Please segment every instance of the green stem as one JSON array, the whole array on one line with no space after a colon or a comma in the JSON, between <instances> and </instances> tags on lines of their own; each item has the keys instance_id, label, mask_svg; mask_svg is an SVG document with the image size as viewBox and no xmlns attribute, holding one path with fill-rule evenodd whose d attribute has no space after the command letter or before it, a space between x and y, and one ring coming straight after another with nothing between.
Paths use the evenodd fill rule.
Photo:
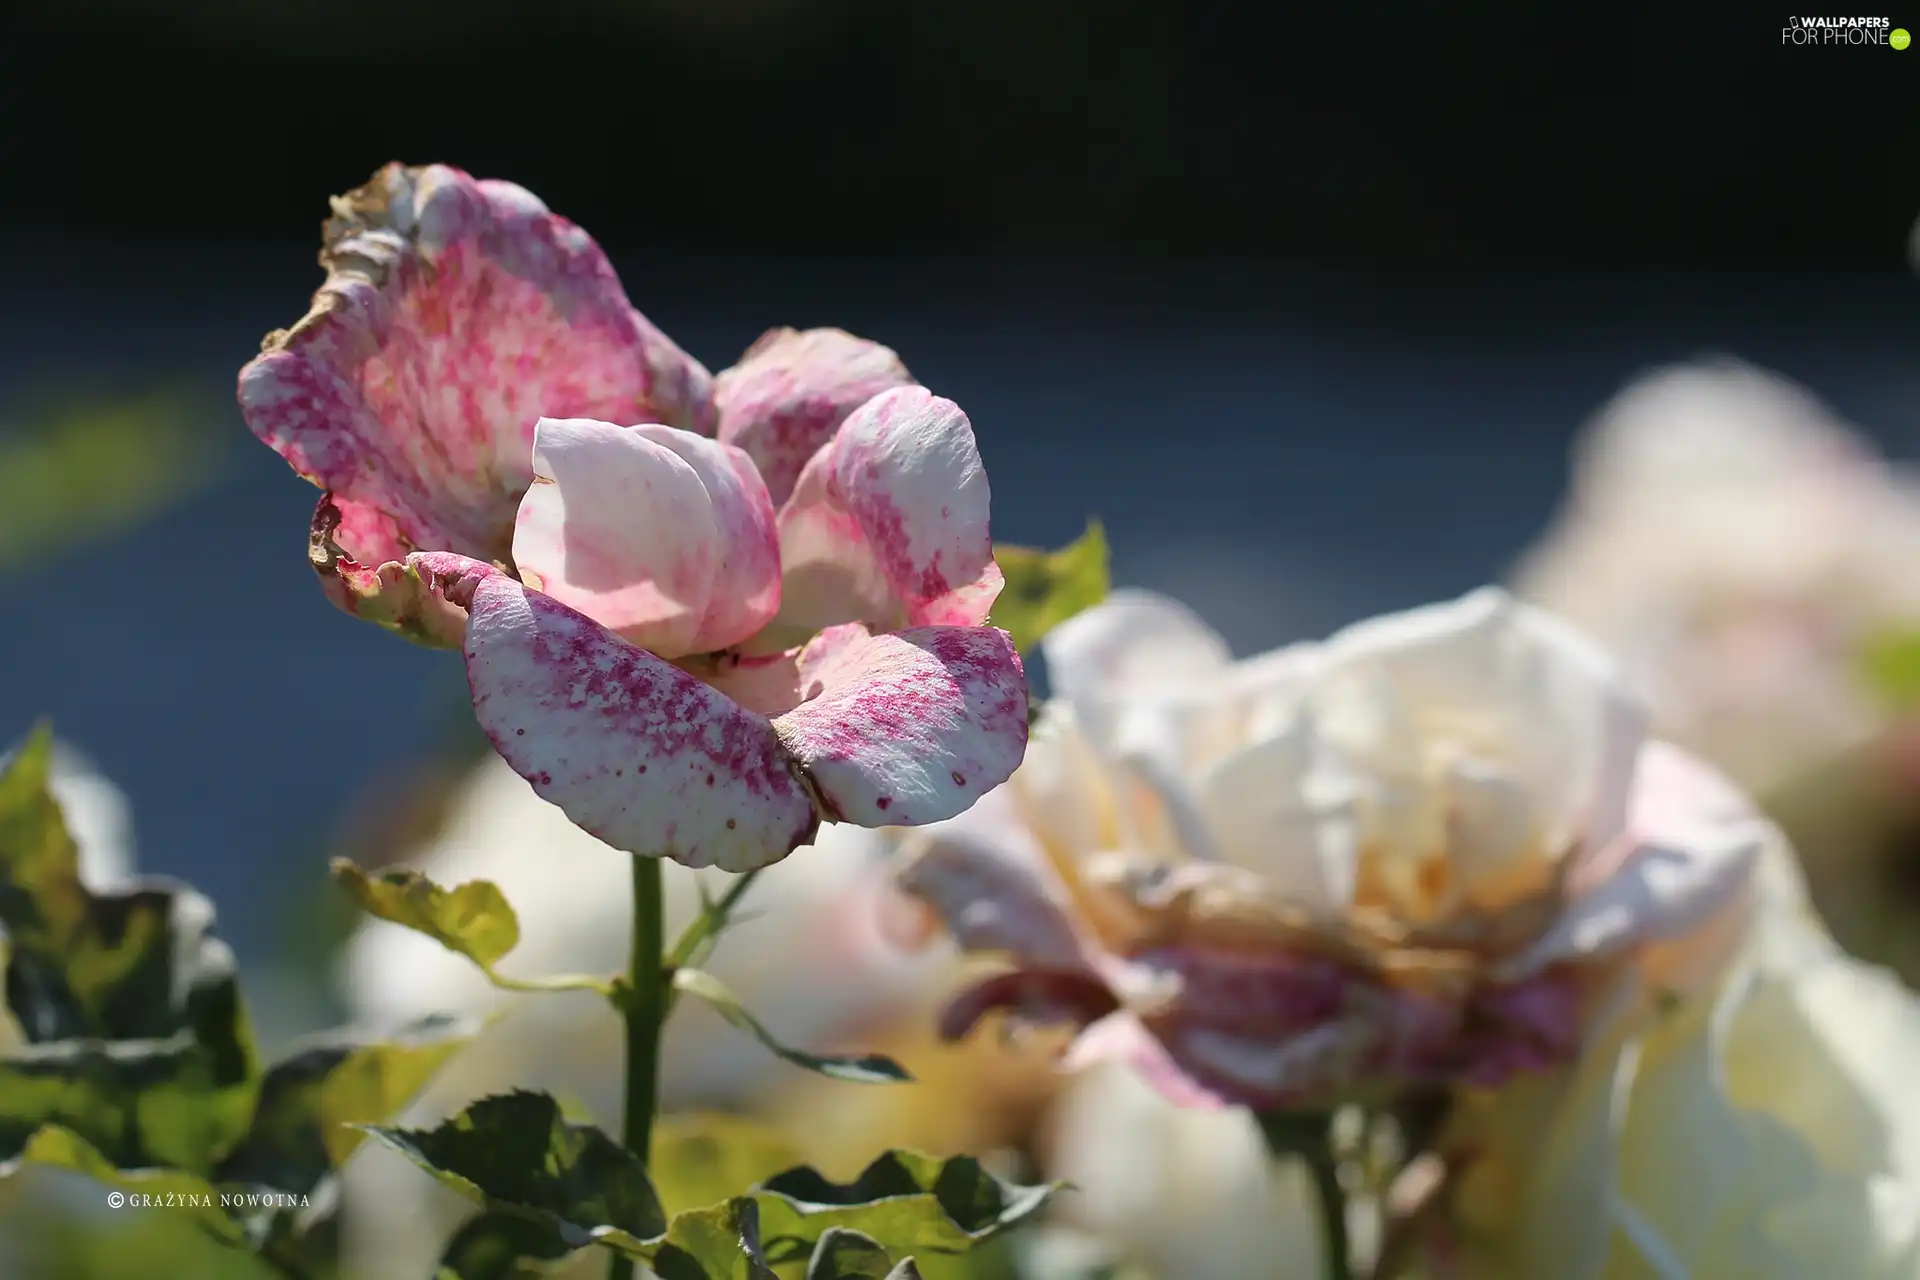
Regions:
<instances>
[{"instance_id":1,"label":"green stem","mask_svg":"<svg viewBox=\"0 0 1920 1280\"><path fill-rule=\"evenodd\" d=\"M626 1033L623 1145L645 1166L649 1163L653 1124L658 1101L659 1054L662 1030L670 1004L671 988L664 961L665 939L661 862L657 858L633 857L633 926L629 970L621 1003ZM633 1280L640 1274L638 1261L614 1254L610 1274L611 1280Z\"/></svg>"},{"instance_id":2,"label":"green stem","mask_svg":"<svg viewBox=\"0 0 1920 1280\"><path fill-rule=\"evenodd\" d=\"M725 892L712 906L685 929L669 954L668 967L673 970L693 964L704 946L715 939L728 922L735 906L763 869L755 868L736 877Z\"/></svg>"},{"instance_id":3,"label":"green stem","mask_svg":"<svg viewBox=\"0 0 1920 1280\"><path fill-rule=\"evenodd\" d=\"M1355 1280L1346 1210L1346 1196L1338 1178L1338 1162L1332 1147L1332 1115L1275 1112L1256 1115L1270 1152L1279 1158L1297 1158L1307 1166L1315 1186L1322 1227L1324 1274L1327 1280Z\"/></svg>"}]
</instances>

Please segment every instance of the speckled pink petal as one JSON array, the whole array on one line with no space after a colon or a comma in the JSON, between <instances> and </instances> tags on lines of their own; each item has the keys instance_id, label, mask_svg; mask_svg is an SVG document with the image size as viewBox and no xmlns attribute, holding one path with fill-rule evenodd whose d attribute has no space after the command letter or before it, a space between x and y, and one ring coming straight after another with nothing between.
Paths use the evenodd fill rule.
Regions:
<instances>
[{"instance_id":1,"label":"speckled pink petal","mask_svg":"<svg viewBox=\"0 0 1920 1280\"><path fill-rule=\"evenodd\" d=\"M771 864L814 838L820 817L788 762L770 721L739 706L697 679L489 566L450 555L420 554L410 560L412 571L470 614L464 650L476 717L504 759L580 827L608 844L631 853L739 872Z\"/></svg>"},{"instance_id":2,"label":"speckled pink petal","mask_svg":"<svg viewBox=\"0 0 1920 1280\"><path fill-rule=\"evenodd\" d=\"M743 448L756 464L776 505L786 502L808 460L826 444L850 413L883 391L914 384L914 380L893 350L834 328L796 331L785 327L764 333L733 367L722 372L715 381L719 439Z\"/></svg>"},{"instance_id":3,"label":"speckled pink petal","mask_svg":"<svg viewBox=\"0 0 1920 1280\"><path fill-rule=\"evenodd\" d=\"M828 818L866 826L926 824L955 816L1009 777L1024 755L1028 723L1027 689L1020 660L1007 633L993 628L924 628L873 636L856 624L824 631L798 658L802 693L809 700L772 722L789 751L808 773Z\"/></svg>"},{"instance_id":4,"label":"speckled pink petal","mask_svg":"<svg viewBox=\"0 0 1920 1280\"><path fill-rule=\"evenodd\" d=\"M957 405L916 386L875 396L849 416L832 441L808 463L778 520L785 582L782 611L771 633L788 641L843 622L858 621L877 629L927 625L977 625L984 620L1001 585L989 534L990 491L969 421Z\"/></svg>"},{"instance_id":5,"label":"speckled pink petal","mask_svg":"<svg viewBox=\"0 0 1920 1280\"><path fill-rule=\"evenodd\" d=\"M384 510L413 545L496 559L506 555L515 507L529 480L533 424L542 416L590 416L630 422L650 419L709 431L713 422L710 375L631 308L606 257L585 233L510 182L478 181L448 166L406 167L394 163L357 190L335 200L323 236L322 264L328 273L308 312L292 329L273 333L239 377L239 401L249 427L301 474L345 501Z\"/></svg>"},{"instance_id":6,"label":"speckled pink petal","mask_svg":"<svg viewBox=\"0 0 1920 1280\"><path fill-rule=\"evenodd\" d=\"M329 600L349 614L383 626L416 643L439 648L458 647L465 630L466 613L444 601L406 573L404 562L411 549L391 518L377 509L337 499L329 493L318 502L309 533L309 559Z\"/></svg>"},{"instance_id":7,"label":"speckled pink petal","mask_svg":"<svg viewBox=\"0 0 1920 1280\"><path fill-rule=\"evenodd\" d=\"M661 657L674 658L721 649L755 633L772 617L779 599L778 558L771 505L744 455L729 446L665 426L623 427L585 419L541 419L533 446L534 480L520 506L513 544L515 562L527 584Z\"/></svg>"}]
</instances>

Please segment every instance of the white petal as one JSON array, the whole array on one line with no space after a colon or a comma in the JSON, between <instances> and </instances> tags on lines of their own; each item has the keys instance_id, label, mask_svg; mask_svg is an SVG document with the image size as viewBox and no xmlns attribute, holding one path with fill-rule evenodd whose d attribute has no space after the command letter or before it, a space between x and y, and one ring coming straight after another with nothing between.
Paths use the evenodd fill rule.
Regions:
<instances>
[{"instance_id":1,"label":"white petal","mask_svg":"<svg viewBox=\"0 0 1920 1280\"><path fill-rule=\"evenodd\" d=\"M1103 602L1055 627L1041 642L1053 696L1074 707L1076 717L1098 749L1110 749L1116 728L1116 707L1124 701L1179 692L1227 669L1231 653L1223 640L1187 607L1169 598L1147 591L1127 589L1114 592Z\"/></svg>"}]
</instances>

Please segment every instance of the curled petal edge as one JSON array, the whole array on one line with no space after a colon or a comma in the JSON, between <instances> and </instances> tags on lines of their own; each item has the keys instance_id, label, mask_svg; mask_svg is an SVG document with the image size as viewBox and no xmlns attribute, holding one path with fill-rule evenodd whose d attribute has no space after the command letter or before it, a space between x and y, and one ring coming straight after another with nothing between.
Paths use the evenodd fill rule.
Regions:
<instances>
[{"instance_id":1,"label":"curled petal edge","mask_svg":"<svg viewBox=\"0 0 1920 1280\"><path fill-rule=\"evenodd\" d=\"M308 558L327 598L346 614L380 626L425 648L458 649L465 631L466 614L411 573L404 559L387 559L365 562L352 556L338 541L345 515L332 493L321 498L310 525ZM392 548L406 556L403 544Z\"/></svg>"}]
</instances>

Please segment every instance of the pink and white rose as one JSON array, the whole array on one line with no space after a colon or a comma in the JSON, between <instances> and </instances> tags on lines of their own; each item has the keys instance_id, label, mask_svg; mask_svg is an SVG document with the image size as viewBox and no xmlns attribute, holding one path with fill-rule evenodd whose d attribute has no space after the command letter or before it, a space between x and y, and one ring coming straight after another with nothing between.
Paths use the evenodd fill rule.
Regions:
<instances>
[{"instance_id":1,"label":"pink and white rose","mask_svg":"<svg viewBox=\"0 0 1920 1280\"><path fill-rule=\"evenodd\" d=\"M1006 778L1024 751L1027 702L1021 663L1005 633L983 624L1002 583L989 536L990 490L967 415L915 383L892 351L836 330L771 332L717 381L633 309L595 242L521 188L447 168L390 166L335 204L321 259L329 274L308 314L240 373L240 405L253 432L324 490L311 533L310 559L337 605L424 643L463 647L477 716L500 752L538 791L601 840L632 853L743 872L810 842L822 819L881 827L947 819Z\"/></svg>"}]
</instances>

